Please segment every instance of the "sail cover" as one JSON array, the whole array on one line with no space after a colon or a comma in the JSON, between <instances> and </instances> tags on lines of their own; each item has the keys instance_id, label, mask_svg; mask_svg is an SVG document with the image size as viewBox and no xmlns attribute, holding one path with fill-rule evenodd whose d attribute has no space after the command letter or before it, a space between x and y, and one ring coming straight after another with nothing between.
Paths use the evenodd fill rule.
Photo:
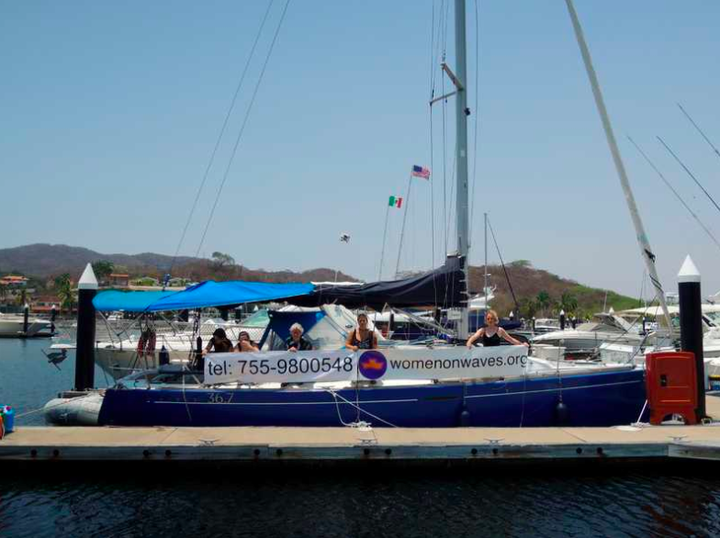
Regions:
<instances>
[{"instance_id":1,"label":"sail cover","mask_svg":"<svg viewBox=\"0 0 720 538\"><path fill-rule=\"evenodd\" d=\"M467 302L467 291L463 269L463 259L456 256L449 256L443 266L430 272L404 279L354 285L320 285L309 295L292 298L287 301L303 306L318 306L323 304L338 303L350 308L361 308L368 307L381 311L385 305L401 307L433 306L442 308L461 307Z\"/></svg>"},{"instance_id":2,"label":"sail cover","mask_svg":"<svg viewBox=\"0 0 720 538\"><path fill-rule=\"evenodd\" d=\"M129 292L107 291L99 293L93 300L94 307L100 311L150 312L193 309L207 307L229 306L255 302L267 302L277 300L284 300L301 295L307 295L313 291L314 284L284 284L234 281L222 282L207 281L181 291L173 292L157 292L133 291Z\"/></svg>"},{"instance_id":3,"label":"sail cover","mask_svg":"<svg viewBox=\"0 0 720 538\"><path fill-rule=\"evenodd\" d=\"M462 306L467 300L467 295L461 258L448 257L444 266L433 271L405 279L353 285L320 285L291 283L287 284L235 281L220 282L206 281L181 291L129 291L105 291L97 294L93 301L95 308L100 311L155 312L239 305L246 303L277 301L282 300L301 306L318 306L330 303L338 303L350 308L370 308L381 310L387 304L398 307L431 306L445 308Z\"/></svg>"}]
</instances>

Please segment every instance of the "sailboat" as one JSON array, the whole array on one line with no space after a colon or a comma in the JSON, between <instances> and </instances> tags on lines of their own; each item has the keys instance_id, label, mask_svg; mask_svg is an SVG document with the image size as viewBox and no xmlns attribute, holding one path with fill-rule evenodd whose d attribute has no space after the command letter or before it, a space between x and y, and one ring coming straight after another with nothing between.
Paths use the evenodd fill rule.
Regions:
<instances>
[{"instance_id":1,"label":"sailboat","mask_svg":"<svg viewBox=\"0 0 720 538\"><path fill-rule=\"evenodd\" d=\"M630 423L641 417L646 399L644 371L632 365L575 365L529 357L525 346L506 346L468 349L464 346L397 346L386 349L320 349L316 351L273 351L271 343L287 336L293 317L276 315L270 322L257 353L218 353L205 356L202 370L173 365L132 374L105 391L98 419L99 425L148 426L316 426L439 427L476 426L506 427L579 426L605 426ZM204 283L171 296L155 299L142 307L145 312L256 302L262 298L283 298L302 305L333 301L350 306L382 305L380 297L401 298L419 286L419 282L395 281L352 287L312 287L292 292L265 284L263 290L245 283ZM467 281L469 245L468 207L467 90L465 35L465 0L455 0L456 68L443 67L455 86L456 112L456 194L457 254L448 258L449 274L461 277L452 292L462 308L456 329L460 342L468 336ZM436 273L424 277L437 286ZM103 301L103 292L95 298L96 306ZM305 319L316 314L305 311Z\"/></svg>"}]
</instances>

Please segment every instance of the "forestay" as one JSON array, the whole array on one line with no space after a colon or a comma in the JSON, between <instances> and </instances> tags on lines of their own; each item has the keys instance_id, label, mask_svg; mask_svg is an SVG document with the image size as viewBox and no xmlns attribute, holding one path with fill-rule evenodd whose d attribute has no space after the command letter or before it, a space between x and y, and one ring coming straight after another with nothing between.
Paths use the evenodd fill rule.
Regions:
<instances>
[{"instance_id":1,"label":"forestay","mask_svg":"<svg viewBox=\"0 0 720 538\"><path fill-rule=\"evenodd\" d=\"M205 362L205 384L215 384L232 382L251 383L284 382L336 382L362 380L479 379L523 376L528 362L526 346L499 346L468 349L463 347L374 350L362 350L355 352L348 350L330 350L295 352L220 353L207 355Z\"/></svg>"}]
</instances>

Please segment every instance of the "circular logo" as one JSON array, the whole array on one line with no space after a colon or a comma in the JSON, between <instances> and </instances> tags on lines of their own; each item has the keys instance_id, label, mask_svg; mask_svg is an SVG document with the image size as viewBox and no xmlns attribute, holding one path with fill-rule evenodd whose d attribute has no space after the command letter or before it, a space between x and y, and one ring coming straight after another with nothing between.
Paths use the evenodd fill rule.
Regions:
<instances>
[{"instance_id":1,"label":"circular logo","mask_svg":"<svg viewBox=\"0 0 720 538\"><path fill-rule=\"evenodd\" d=\"M387 369L387 361L383 354L377 351L370 350L372 351L365 351L360 357L358 364L360 373L366 378L370 380L375 380L381 378L385 373Z\"/></svg>"}]
</instances>

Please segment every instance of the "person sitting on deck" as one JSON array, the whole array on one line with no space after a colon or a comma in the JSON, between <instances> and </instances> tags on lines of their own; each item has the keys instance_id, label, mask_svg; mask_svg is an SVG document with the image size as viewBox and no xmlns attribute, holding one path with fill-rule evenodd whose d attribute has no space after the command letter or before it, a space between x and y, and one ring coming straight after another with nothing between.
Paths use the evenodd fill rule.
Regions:
<instances>
[{"instance_id":1,"label":"person sitting on deck","mask_svg":"<svg viewBox=\"0 0 720 538\"><path fill-rule=\"evenodd\" d=\"M466 344L468 348L472 348L475 342L482 338L482 343L484 347L501 345L503 339L508 342L515 345L523 345L528 346L528 344L522 342L511 336L502 328L498 326L499 319L497 313L493 310L488 310L485 317L486 326L480 329L469 338Z\"/></svg>"},{"instance_id":2,"label":"person sitting on deck","mask_svg":"<svg viewBox=\"0 0 720 538\"><path fill-rule=\"evenodd\" d=\"M227 337L225 330L221 328L217 328L213 333L213 335L203 353L206 354L212 352L231 352L233 349L233 344Z\"/></svg>"},{"instance_id":3,"label":"person sitting on deck","mask_svg":"<svg viewBox=\"0 0 720 538\"><path fill-rule=\"evenodd\" d=\"M358 325L348 336L345 347L354 351L369 349L376 349L378 346L377 341L377 337L374 331L368 328L368 317L364 312L357 315Z\"/></svg>"},{"instance_id":4,"label":"person sitting on deck","mask_svg":"<svg viewBox=\"0 0 720 538\"><path fill-rule=\"evenodd\" d=\"M239 339L234 351L241 352L258 352L259 350L258 346L251 340L248 331L241 331L239 334Z\"/></svg>"},{"instance_id":5,"label":"person sitting on deck","mask_svg":"<svg viewBox=\"0 0 720 538\"><path fill-rule=\"evenodd\" d=\"M313 346L308 340L303 337L304 328L298 323L294 323L290 328L290 336L284 341L288 351L303 351L312 350Z\"/></svg>"}]
</instances>

